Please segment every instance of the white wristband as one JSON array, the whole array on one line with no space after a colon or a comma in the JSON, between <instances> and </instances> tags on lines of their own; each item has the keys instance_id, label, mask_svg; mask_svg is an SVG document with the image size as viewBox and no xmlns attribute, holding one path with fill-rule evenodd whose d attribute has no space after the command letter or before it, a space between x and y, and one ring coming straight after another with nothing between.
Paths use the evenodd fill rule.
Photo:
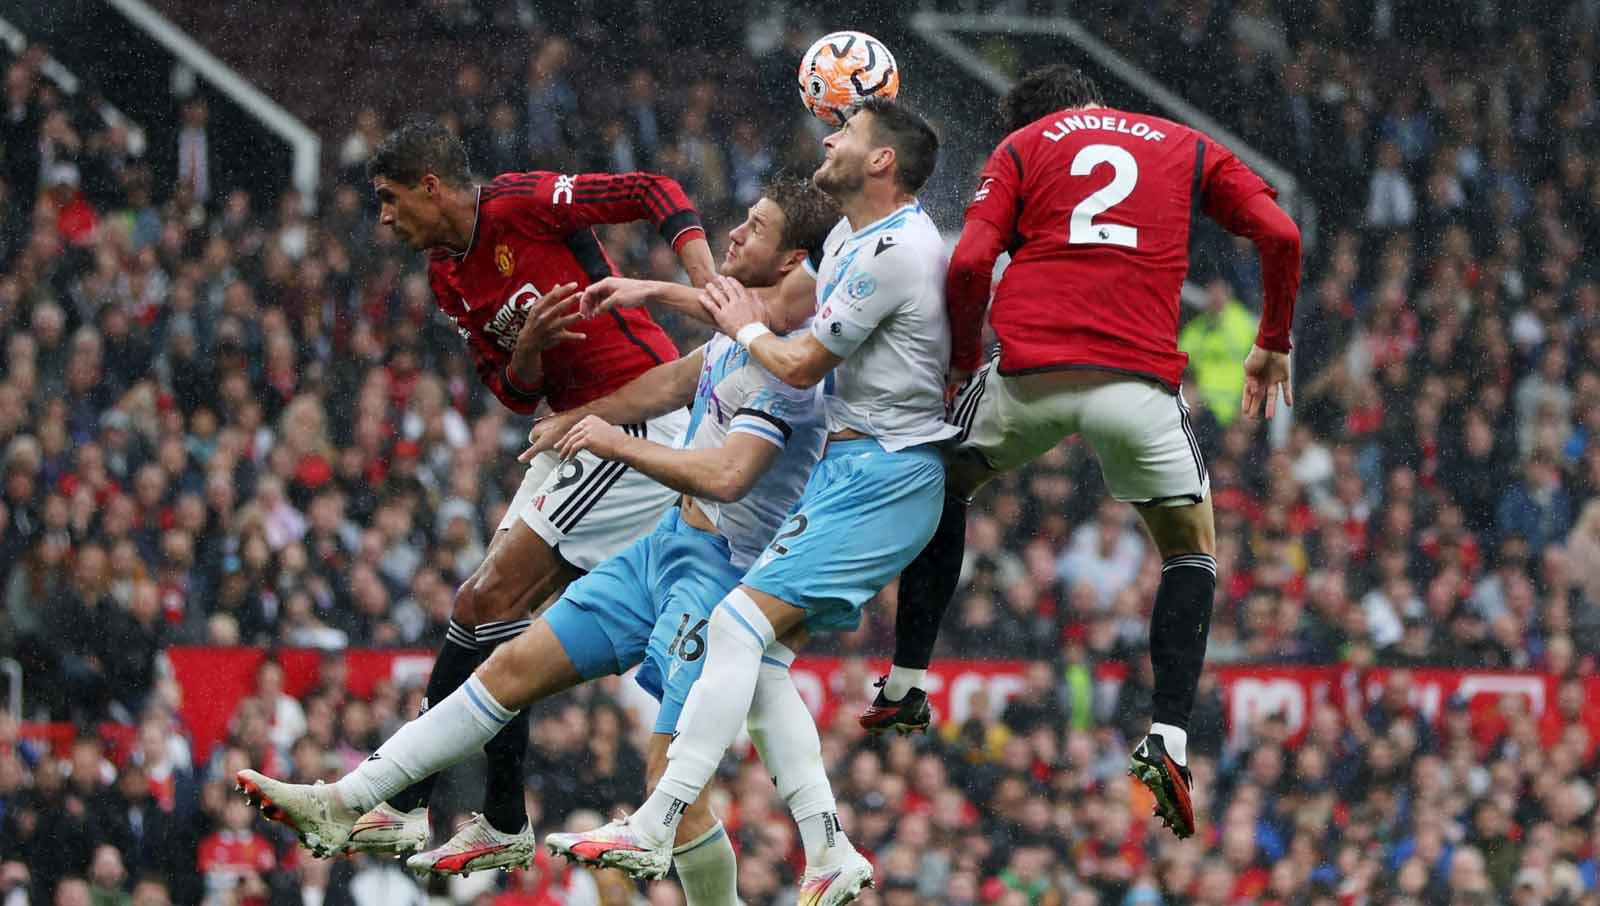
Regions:
<instances>
[{"instance_id":1,"label":"white wristband","mask_svg":"<svg viewBox=\"0 0 1600 906\"><path fill-rule=\"evenodd\" d=\"M754 322L743 327L737 332L735 339L742 347L749 348L752 343L760 337L773 333L766 325L759 322Z\"/></svg>"}]
</instances>

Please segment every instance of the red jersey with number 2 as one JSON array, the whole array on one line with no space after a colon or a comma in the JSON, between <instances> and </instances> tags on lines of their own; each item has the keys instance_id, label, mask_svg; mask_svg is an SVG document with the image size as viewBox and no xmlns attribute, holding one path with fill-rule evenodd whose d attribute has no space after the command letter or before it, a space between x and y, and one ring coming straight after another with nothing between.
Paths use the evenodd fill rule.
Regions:
<instances>
[{"instance_id":1,"label":"red jersey with number 2","mask_svg":"<svg viewBox=\"0 0 1600 906\"><path fill-rule=\"evenodd\" d=\"M674 179L649 173L567 175L543 171L504 174L479 190L477 218L467 251L455 255L439 249L430 254L428 274L437 305L452 321L471 350L479 377L503 404L519 414L532 414L543 400L559 413L612 392L658 364L678 358L674 343L643 308L614 310L577 323L569 329L586 337L558 344L541 353L543 377L540 387L519 387L507 376L507 367L529 310L543 293L567 282L577 282L579 289L616 272L593 229L594 225L649 220L675 249L704 234L697 214Z\"/></svg>"},{"instance_id":2,"label":"red jersey with number 2","mask_svg":"<svg viewBox=\"0 0 1600 906\"><path fill-rule=\"evenodd\" d=\"M966 217L985 220L1010 238L1011 259L993 299L988 317L1000 341L1000 372L1008 374L1078 367L1116 370L1154 378L1171 387L1179 385L1188 357L1177 348L1180 291L1187 272L1191 221L1201 211L1228 226L1233 212L1254 194L1275 191L1230 152L1196 130L1162 118L1108 108L1061 111L1027 125L1002 141L987 163Z\"/></svg>"}]
</instances>

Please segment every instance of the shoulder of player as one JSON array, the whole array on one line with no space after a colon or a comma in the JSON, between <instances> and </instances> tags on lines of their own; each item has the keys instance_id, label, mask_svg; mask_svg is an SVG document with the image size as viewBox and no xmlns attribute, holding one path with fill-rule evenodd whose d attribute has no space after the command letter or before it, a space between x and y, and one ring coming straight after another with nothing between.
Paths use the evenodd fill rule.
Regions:
<instances>
[{"instance_id":1,"label":"shoulder of player","mask_svg":"<svg viewBox=\"0 0 1600 906\"><path fill-rule=\"evenodd\" d=\"M528 171L502 174L481 187L480 202L484 213L496 214L513 207L524 206L531 201L550 201L548 197L542 194L547 192L546 185L553 174L546 171Z\"/></svg>"},{"instance_id":2,"label":"shoulder of player","mask_svg":"<svg viewBox=\"0 0 1600 906\"><path fill-rule=\"evenodd\" d=\"M902 222L876 233L862 238L860 249L863 256L862 265L879 272L912 265L932 254L943 254L943 239L937 228L925 214L918 213L908 217Z\"/></svg>"}]
</instances>

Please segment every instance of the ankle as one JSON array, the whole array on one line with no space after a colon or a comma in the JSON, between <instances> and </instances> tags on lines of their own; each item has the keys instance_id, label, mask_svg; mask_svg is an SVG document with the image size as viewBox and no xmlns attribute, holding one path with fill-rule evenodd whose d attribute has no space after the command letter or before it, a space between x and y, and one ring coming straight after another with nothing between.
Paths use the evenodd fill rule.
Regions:
<instances>
[{"instance_id":1,"label":"ankle","mask_svg":"<svg viewBox=\"0 0 1600 906\"><path fill-rule=\"evenodd\" d=\"M885 699L894 702L900 702L914 688L920 688L926 680L927 668L911 668L894 665L891 669L884 686L883 692Z\"/></svg>"}]
</instances>

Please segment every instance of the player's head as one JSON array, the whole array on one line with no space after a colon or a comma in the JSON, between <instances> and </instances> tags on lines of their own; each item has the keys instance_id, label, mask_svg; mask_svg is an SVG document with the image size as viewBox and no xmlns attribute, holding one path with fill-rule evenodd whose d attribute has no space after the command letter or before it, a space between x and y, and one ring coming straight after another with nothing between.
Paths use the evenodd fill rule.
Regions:
<instances>
[{"instance_id":1,"label":"player's head","mask_svg":"<svg viewBox=\"0 0 1600 906\"><path fill-rule=\"evenodd\" d=\"M1103 105L1099 86L1077 66L1057 63L1045 66L1030 72L1015 84L1001 101L1001 117L1007 132L1013 132L1039 119L1061 110Z\"/></svg>"},{"instance_id":2,"label":"player's head","mask_svg":"<svg viewBox=\"0 0 1600 906\"><path fill-rule=\"evenodd\" d=\"M774 286L804 262L810 250L820 245L841 215L837 204L809 180L780 175L767 184L760 199L748 209L746 219L729 233L729 245L719 272L749 286Z\"/></svg>"},{"instance_id":3,"label":"player's head","mask_svg":"<svg viewBox=\"0 0 1600 906\"><path fill-rule=\"evenodd\" d=\"M374 152L367 165L367 173L380 202L380 221L394 229L399 238L414 248L423 249L443 245L448 237L444 203L448 191L463 189L470 185L469 163L464 144L439 123L430 119L411 119L389 134Z\"/></svg>"},{"instance_id":4,"label":"player's head","mask_svg":"<svg viewBox=\"0 0 1600 906\"><path fill-rule=\"evenodd\" d=\"M890 180L903 194L916 194L931 174L937 159L939 140L931 126L919 115L895 100L883 97L872 97L863 102L841 128L824 140L825 160L813 177L817 186L836 199L847 197L861 191L871 181Z\"/></svg>"}]
</instances>

